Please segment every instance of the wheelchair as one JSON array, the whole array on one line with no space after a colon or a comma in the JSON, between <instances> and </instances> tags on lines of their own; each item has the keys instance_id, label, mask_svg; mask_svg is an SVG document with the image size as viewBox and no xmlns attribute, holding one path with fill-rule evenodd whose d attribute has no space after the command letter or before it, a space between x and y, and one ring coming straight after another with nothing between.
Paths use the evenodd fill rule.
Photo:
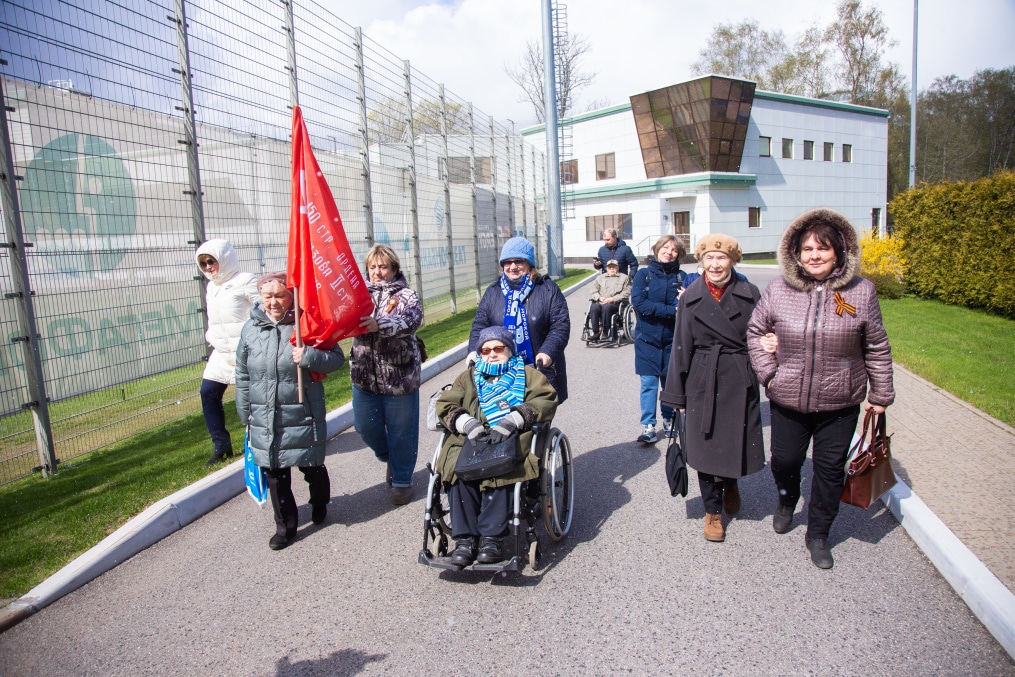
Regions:
<instances>
[{"instance_id":1,"label":"wheelchair","mask_svg":"<svg viewBox=\"0 0 1015 677\"><path fill-rule=\"evenodd\" d=\"M593 332L591 322L592 309L597 302L592 301L586 313L582 332L581 339L587 346L600 345L614 345L618 347L634 341L634 332L637 319L633 306L628 298L621 302L617 312L612 318L610 327L601 327L602 335L606 337L597 341L593 340Z\"/></svg>"},{"instance_id":2,"label":"wheelchair","mask_svg":"<svg viewBox=\"0 0 1015 677\"><path fill-rule=\"evenodd\" d=\"M528 565L534 569L541 560L537 524L541 521L549 538L556 543L567 535L572 522L574 492L571 448L568 437L548 422L534 425L530 452L538 457L540 472L538 479L516 483L513 488L513 499L509 523L509 536L504 543L513 555L500 562L488 564L474 563L468 568L452 563L449 553L453 549L448 494L442 478L436 470L438 460L447 432L438 423L438 429L443 431L428 469L430 473L424 519L424 541L417 563L436 568L457 571L469 568L473 570L494 572L521 571Z\"/></svg>"}]
</instances>

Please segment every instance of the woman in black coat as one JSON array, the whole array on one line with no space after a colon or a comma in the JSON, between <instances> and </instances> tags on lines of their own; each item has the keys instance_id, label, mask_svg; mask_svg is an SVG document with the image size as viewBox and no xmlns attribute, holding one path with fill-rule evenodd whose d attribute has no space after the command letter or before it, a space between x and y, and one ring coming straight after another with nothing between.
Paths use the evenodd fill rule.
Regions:
<instances>
[{"instance_id":1,"label":"woman in black coat","mask_svg":"<svg viewBox=\"0 0 1015 677\"><path fill-rule=\"evenodd\" d=\"M725 536L721 513L736 514L741 507L737 478L762 470L765 464L761 421L759 385L748 357L746 337L749 320L760 297L758 288L736 274L733 267L741 258L741 248L734 238L720 234L711 234L699 240L695 255L704 268L703 275L692 283L683 294L677 318L667 381L660 399L663 403L686 411L685 447L688 465L696 470L706 514L703 534L708 541L723 541Z\"/></svg>"},{"instance_id":2,"label":"woman in black coat","mask_svg":"<svg viewBox=\"0 0 1015 677\"><path fill-rule=\"evenodd\" d=\"M567 387L565 351L570 335L570 318L566 300L559 288L550 278L540 275L535 268L535 251L532 244L522 237L510 238L503 246L499 260L502 270L500 278L489 286L479 304L470 334L469 349L475 352L479 347L479 333L489 326L504 326L514 333L518 354L522 356L525 364L535 366L546 376L557 392L559 404L568 399ZM508 296L513 300L511 304L506 303Z\"/></svg>"}]
</instances>

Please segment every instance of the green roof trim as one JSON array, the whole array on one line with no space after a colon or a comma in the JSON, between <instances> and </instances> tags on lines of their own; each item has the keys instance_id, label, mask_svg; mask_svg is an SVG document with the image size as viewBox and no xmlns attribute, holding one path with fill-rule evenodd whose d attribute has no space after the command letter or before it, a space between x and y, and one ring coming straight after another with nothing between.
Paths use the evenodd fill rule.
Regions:
<instances>
[{"instance_id":1,"label":"green roof trim","mask_svg":"<svg viewBox=\"0 0 1015 677\"><path fill-rule=\"evenodd\" d=\"M807 106L864 114L888 118L890 114L889 110L832 101L766 91L758 89L755 93L755 98ZM613 115L631 110L630 102L597 110L563 119L560 124L567 125ZM545 123L523 129L520 133L525 136L543 132L545 128Z\"/></svg>"},{"instance_id":2,"label":"green roof trim","mask_svg":"<svg viewBox=\"0 0 1015 677\"><path fill-rule=\"evenodd\" d=\"M706 186L745 186L756 185L757 175L716 172L704 172L650 180L572 190L573 197L585 199L611 197L651 192L656 192L673 189Z\"/></svg>"},{"instance_id":3,"label":"green roof trim","mask_svg":"<svg viewBox=\"0 0 1015 677\"><path fill-rule=\"evenodd\" d=\"M755 98L815 107L872 115L880 117L889 117L891 113L887 110L852 104L779 93L760 90L755 90Z\"/></svg>"}]
</instances>

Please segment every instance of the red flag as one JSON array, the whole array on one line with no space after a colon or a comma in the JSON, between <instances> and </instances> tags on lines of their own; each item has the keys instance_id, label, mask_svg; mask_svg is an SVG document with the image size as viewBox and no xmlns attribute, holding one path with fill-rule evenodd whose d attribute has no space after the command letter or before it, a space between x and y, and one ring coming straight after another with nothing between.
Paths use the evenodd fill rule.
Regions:
<instances>
[{"instance_id":1,"label":"red flag","mask_svg":"<svg viewBox=\"0 0 1015 677\"><path fill-rule=\"evenodd\" d=\"M288 246L287 287L299 289L297 302L300 308L299 333L303 342L314 347L331 348L341 339L361 334L360 319L373 312L373 303L348 242L334 198L312 151L308 132L299 107L294 107L292 142L293 153L291 214Z\"/></svg>"}]
</instances>

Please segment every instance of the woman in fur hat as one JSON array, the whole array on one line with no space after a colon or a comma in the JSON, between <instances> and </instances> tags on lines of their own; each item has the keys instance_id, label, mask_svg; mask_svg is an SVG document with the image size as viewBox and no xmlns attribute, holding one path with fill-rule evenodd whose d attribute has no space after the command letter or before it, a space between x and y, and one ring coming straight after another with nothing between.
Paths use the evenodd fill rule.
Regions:
<instances>
[{"instance_id":1,"label":"woman in fur hat","mask_svg":"<svg viewBox=\"0 0 1015 677\"><path fill-rule=\"evenodd\" d=\"M661 402L686 412L685 447L687 464L696 470L705 510L704 536L708 541L722 542L726 536L721 514L735 515L740 509L738 478L761 470L765 465L758 383L750 364L747 347L747 326L760 294L757 287L737 274L733 267L741 260L741 247L734 238L721 234L710 234L698 240L695 255L703 269L702 276L689 285L681 297L667 379Z\"/></svg>"},{"instance_id":2,"label":"woman in fur hat","mask_svg":"<svg viewBox=\"0 0 1015 677\"><path fill-rule=\"evenodd\" d=\"M813 477L805 543L815 566L826 570L835 564L826 539L838 511L845 479L844 464L862 405L881 414L894 400L891 352L874 284L858 276L860 248L856 232L845 216L828 209L815 209L800 216L789 225L780 243L779 257L783 275L770 283L755 310L749 326L750 357L760 382L764 385L771 404L772 471L779 493L772 529L781 534L790 530L795 507L800 497L801 469L812 441ZM766 336L777 340L766 347Z\"/></svg>"}]
</instances>

